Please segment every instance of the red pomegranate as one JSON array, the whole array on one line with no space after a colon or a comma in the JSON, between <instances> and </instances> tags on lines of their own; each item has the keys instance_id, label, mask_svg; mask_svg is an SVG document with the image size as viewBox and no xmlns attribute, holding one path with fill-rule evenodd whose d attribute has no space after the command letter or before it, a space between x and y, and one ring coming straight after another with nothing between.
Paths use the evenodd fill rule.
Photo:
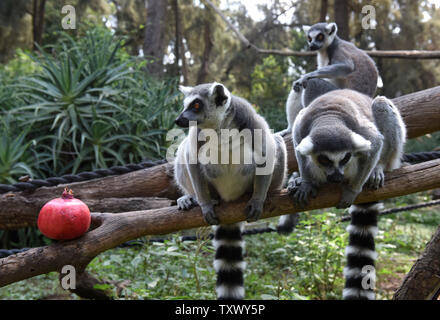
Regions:
<instances>
[{"instance_id":1,"label":"red pomegranate","mask_svg":"<svg viewBox=\"0 0 440 320\"><path fill-rule=\"evenodd\" d=\"M57 240L68 240L80 237L82 235L89 229L91 221L90 211L87 205L79 199L74 198L72 190L65 189L61 197L61 198L54 199L45 204L40 211L37 224L39 229L46 237Z\"/></svg>"}]
</instances>

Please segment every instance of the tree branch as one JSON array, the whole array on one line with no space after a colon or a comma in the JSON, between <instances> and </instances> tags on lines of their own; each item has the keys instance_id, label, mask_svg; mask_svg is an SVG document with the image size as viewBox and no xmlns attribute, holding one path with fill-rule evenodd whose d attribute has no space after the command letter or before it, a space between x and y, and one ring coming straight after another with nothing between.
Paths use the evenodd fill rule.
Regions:
<instances>
[{"instance_id":1,"label":"tree branch","mask_svg":"<svg viewBox=\"0 0 440 320\"><path fill-rule=\"evenodd\" d=\"M56 194L60 195L60 193L52 192L52 195L47 194L47 196L42 198L37 196L18 194L14 194L0 195L0 206L3 206L0 210L0 230L10 230L33 226L37 226L37 220L39 212L45 203L56 197ZM92 199L87 199L87 205L92 212L101 212L118 213L130 211L147 210L168 207L176 202L172 200L163 198L151 198L131 197L129 198L114 198Z\"/></svg>"},{"instance_id":2,"label":"tree branch","mask_svg":"<svg viewBox=\"0 0 440 320\"><path fill-rule=\"evenodd\" d=\"M123 212L151 208L148 199L134 207L138 200L124 198L147 197L162 197L170 199L177 199L180 194L173 181L173 166L169 163L162 165L117 176L112 176L67 185L75 191L75 196L89 204L92 211L109 212ZM393 99L393 101L399 109L406 124L409 138L413 138L440 130L440 86L410 94ZM0 229L13 229L35 225L38 213L44 204L63 192L65 185L61 185L54 187L44 187L31 192L9 193L0 195ZM287 144L289 172L297 170L297 164L290 135L284 138ZM160 207L168 203L159 201L154 208ZM93 200L100 200L101 208ZM118 198L111 201L110 198Z\"/></svg>"},{"instance_id":3,"label":"tree branch","mask_svg":"<svg viewBox=\"0 0 440 320\"><path fill-rule=\"evenodd\" d=\"M304 51L293 51L288 49L280 50L275 50L261 49L249 41L227 18L218 7L217 7L209 0L203 0L206 4L214 10L228 26L236 35L238 39L242 42L246 49L254 49L257 53L270 55L291 56L316 56L316 52ZM365 52L372 57L390 58L411 59L440 59L440 51L411 50L392 50L384 51L366 50Z\"/></svg>"},{"instance_id":4,"label":"tree branch","mask_svg":"<svg viewBox=\"0 0 440 320\"><path fill-rule=\"evenodd\" d=\"M440 226L433 236L422 254L405 277L401 286L395 293L392 300L423 300L436 298L436 296L440 289Z\"/></svg>"},{"instance_id":5,"label":"tree branch","mask_svg":"<svg viewBox=\"0 0 440 320\"><path fill-rule=\"evenodd\" d=\"M207 226L198 207L183 213L175 206L153 210L128 212L116 215L107 213L92 213L92 224L95 228L76 240L58 242L53 245L37 248L4 258L0 260L0 287L11 283L53 271L59 271L67 264L75 266L78 272L83 272L88 263L100 253L127 241L147 235L161 235L182 230ZM366 190L357 197L356 203L370 202L432 189L440 187L440 159L398 169L387 175L385 186L378 190ZM336 206L340 196L340 190L334 186L326 186L320 192L318 198L312 200L307 208L295 208L285 190L268 196L262 218L267 218L285 214ZM222 223L227 224L245 220L244 208L248 202L243 198L234 202L221 204L216 209Z\"/></svg>"}]
</instances>

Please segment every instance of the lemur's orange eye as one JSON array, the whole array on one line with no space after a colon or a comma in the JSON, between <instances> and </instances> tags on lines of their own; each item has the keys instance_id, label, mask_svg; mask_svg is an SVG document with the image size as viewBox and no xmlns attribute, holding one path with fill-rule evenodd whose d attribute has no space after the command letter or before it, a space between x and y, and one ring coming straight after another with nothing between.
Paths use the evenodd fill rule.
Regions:
<instances>
[{"instance_id":1,"label":"lemur's orange eye","mask_svg":"<svg viewBox=\"0 0 440 320\"><path fill-rule=\"evenodd\" d=\"M199 103L195 103L194 106L195 109L198 110L200 109L200 104Z\"/></svg>"},{"instance_id":2,"label":"lemur's orange eye","mask_svg":"<svg viewBox=\"0 0 440 320\"><path fill-rule=\"evenodd\" d=\"M321 34L320 34L317 36L317 40L320 41L324 40L323 39L323 35Z\"/></svg>"}]
</instances>

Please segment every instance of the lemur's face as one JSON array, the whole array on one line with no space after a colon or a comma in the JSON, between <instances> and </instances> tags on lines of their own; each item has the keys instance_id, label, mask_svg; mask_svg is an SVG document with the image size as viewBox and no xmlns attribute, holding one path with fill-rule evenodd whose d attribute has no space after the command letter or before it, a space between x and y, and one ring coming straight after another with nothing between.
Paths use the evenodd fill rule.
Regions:
<instances>
[{"instance_id":1,"label":"lemur's face","mask_svg":"<svg viewBox=\"0 0 440 320\"><path fill-rule=\"evenodd\" d=\"M221 122L224 117L225 111L229 107L231 98L229 91L221 84L214 83L212 84L204 84L193 87L180 87L180 91L185 95L184 104L184 109L175 121L176 124L181 127L186 128L190 125L190 121L196 123L199 128L203 129L207 128L214 129L218 129Z\"/></svg>"},{"instance_id":2,"label":"lemur's face","mask_svg":"<svg viewBox=\"0 0 440 320\"><path fill-rule=\"evenodd\" d=\"M335 23L329 23L331 24L323 23L319 23L312 26L303 26L303 29L307 36L308 45L310 50L315 51L325 49L332 43L336 35L337 27Z\"/></svg>"},{"instance_id":3,"label":"lemur's face","mask_svg":"<svg viewBox=\"0 0 440 320\"><path fill-rule=\"evenodd\" d=\"M317 154L313 154L312 158L315 163L325 174L328 183L342 183L344 179L346 168L348 168L351 163L353 157L351 152L347 151L343 151L339 152L321 152Z\"/></svg>"},{"instance_id":4,"label":"lemur's face","mask_svg":"<svg viewBox=\"0 0 440 320\"><path fill-rule=\"evenodd\" d=\"M326 130L319 133L316 132L304 138L294 149L302 155L308 157L313 164L314 169L319 171L318 177L320 175L322 182L335 183L341 183L352 178L358 170L358 161L360 156L371 149L371 142L361 136L353 132L344 133L344 131L335 130L332 132ZM324 143L314 143L314 139L315 139ZM341 137L341 132L345 134Z\"/></svg>"}]
</instances>

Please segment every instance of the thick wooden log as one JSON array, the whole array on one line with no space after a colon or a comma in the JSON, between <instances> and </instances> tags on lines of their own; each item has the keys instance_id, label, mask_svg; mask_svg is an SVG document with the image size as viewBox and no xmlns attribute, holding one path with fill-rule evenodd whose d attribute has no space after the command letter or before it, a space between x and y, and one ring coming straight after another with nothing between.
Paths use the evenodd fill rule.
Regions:
<instances>
[{"instance_id":1,"label":"thick wooden log","mask_svg":"<svg viewBox=\"0 0 440 320\"><path fill-rule=\"evenodd\" d=\"M85 201L113 198L156 197L165 197L171 199L177 199L179 191L173 182L173 169L171 164L166 164L141 170L118 176L112 176L88 181L68 184L75 192L75 196ZM408 138L414 138L440 130L440 85L433 88L395 98L393 101L399 109L407 126L408 132ZM35 218L44 203L60 195L66 185L60 185L56 187L44 187L31 192L15 193L16 200L9 194L0 195L0 229L15 228L35 225ZM285 139L288 150L289 173L298 169L290 134ZM99 207L100 212L115 212Z\"/></svg>"},{"instance_id":2,"label":"thick wooden log","mask_svg":"<svg viewBox=\"0 0 440 320\"><path fill-rule=\"evenodd\" d=\"M424 300L436 298L440 289L440 227L439 227L427 245L424 251L413 266L410 271L405 277L401 286L395 293L393 297L394 300Z\"/></svg>"},{"instance_id":3,"label":"thick wooden log","mask_svg":"<svg viewBox=\"0 0 440 320\"><path fill-rule=\"evenodd\" d=\"M174 206L154 210L129 212L120 214L98 213L93 213L93 223L94 229L78 239L69 241L61 242L48 246L38 248L0 259L0 287L5 285L35 276L53 271L60 271L65 264L73 265L82 273L90 261L100 253L127 241L147 235L159 235L192 228L207 226L198 207L183 213ZM432 189L440 187L440 159L398 169L387 175L385 186L378 190L366 190L357 197L356 203L370 202ZM340 196L340 190L334 186L325 186L319 193L317 199L312 199L308 207L303 209L295 207L285 190L278 193L269 195L264 208L263 219L284 214L336 206ZM234 202L221 204L216 209L222 223L234 223L245 220L244 209L248 201L244 198Z\"/></svg>"},{"instance_id":4,"label":"thick wooden log","mask_svg":"<svg viewBox=\"0 0 440 320\"><path fill-rule=\"evenodd\" d=\"M10 230L33 226L37 226L37 220L39 212L46 202L56 197L55 193L51 197L49 193L46 197L25 196L11 193L6 195L0 195L0 203L2 207L0 210L0 230ZM92 212L102 212L117 213L130 211L147 210L172 206L175 201L164 198L147 198L135 197L133 198L115 198L93 199L88 199L84 200Z\"/></svg>"}]
</instances>

